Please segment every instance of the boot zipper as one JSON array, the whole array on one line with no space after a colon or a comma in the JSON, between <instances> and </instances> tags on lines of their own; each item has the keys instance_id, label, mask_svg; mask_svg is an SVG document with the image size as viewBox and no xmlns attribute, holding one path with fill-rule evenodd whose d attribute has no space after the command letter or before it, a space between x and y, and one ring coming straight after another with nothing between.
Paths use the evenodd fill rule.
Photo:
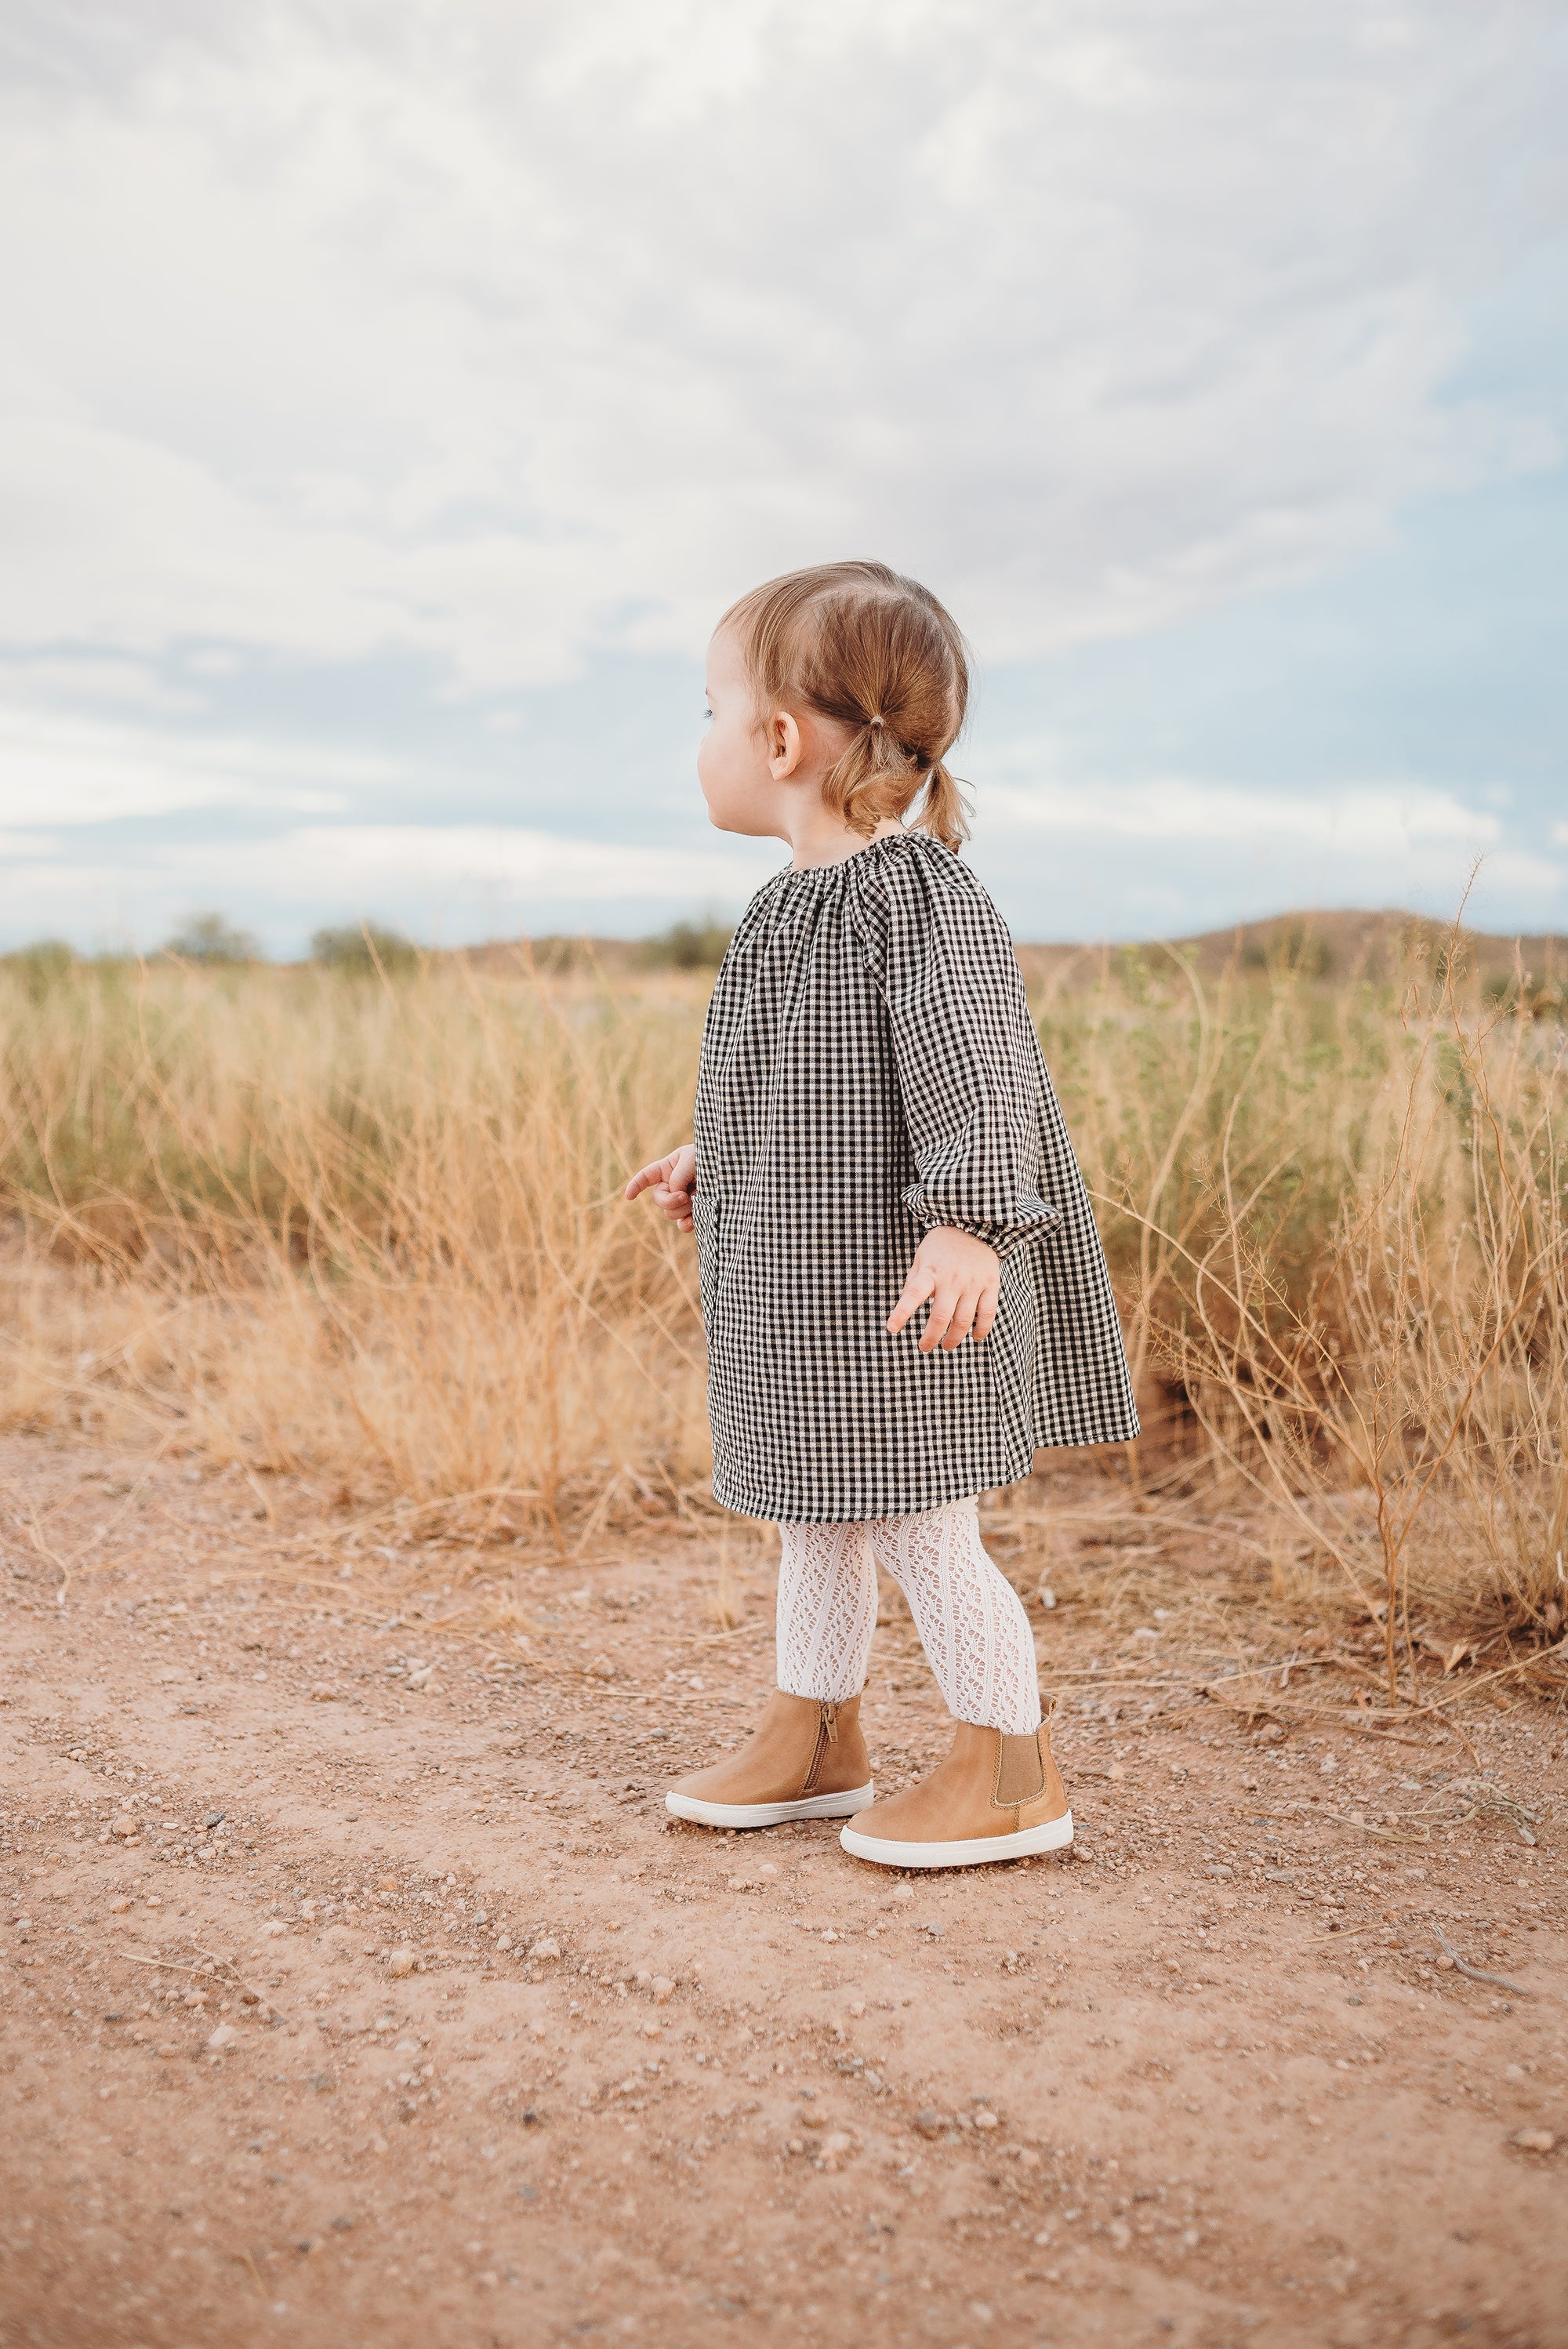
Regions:
<instances>
[{"instance_id":1,"label":"boot zipper","mask_svg":"<svg viewBox=\"0 0 1568 2349\"><path fill-rule=\"evenodd\" d=\"M802 1795L810 1795L814 1790L829 1743L836 1744L838 1739L837 1705L824 1701L820 1702L818 1729L811 1762L803 1785Z\"/></svg>"}]
</instances>

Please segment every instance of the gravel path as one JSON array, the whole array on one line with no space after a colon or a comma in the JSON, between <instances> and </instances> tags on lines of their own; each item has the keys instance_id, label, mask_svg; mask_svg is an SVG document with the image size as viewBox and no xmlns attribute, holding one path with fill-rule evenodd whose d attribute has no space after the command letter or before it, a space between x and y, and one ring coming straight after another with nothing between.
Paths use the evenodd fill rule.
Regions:
<instances>
[{"instance_id":1,"label":"gravel path","mask_svg":"<svg viewBox=\"0 0 1568 2349\"><path fill-rule=\"evenodd\" d=\"M1279 1723L1201 1692L1236 1665L1192 1594L1206 1568L1141 1550L1171 1602L1158 1624L1097 1607L1090 1565L1040 1629L1080 1839L1073 1857L920 1881L850 1862L825 1825L735 1839L665 1822L663 1785L739 1734L771 1676L765 1571L747 1553L721 1631L705 1542L655 1526L563 1567L496 1555L357 1534L310 1491L14 1438L0 1445L3 1954L0 1958L0 2345L333 2344L815 2343L1302 2344L1568 2343L1568 2067L1561 1729L1540 1707L1467 1710L1463 1727L1395 1742L1350 1727L1351 1682L1308 1656L1318 1714ZM928 1767L944 1744L939 1709L901 1619L882 1632L866 1720L883 1785Z\"/></svg>"}]
</instances>

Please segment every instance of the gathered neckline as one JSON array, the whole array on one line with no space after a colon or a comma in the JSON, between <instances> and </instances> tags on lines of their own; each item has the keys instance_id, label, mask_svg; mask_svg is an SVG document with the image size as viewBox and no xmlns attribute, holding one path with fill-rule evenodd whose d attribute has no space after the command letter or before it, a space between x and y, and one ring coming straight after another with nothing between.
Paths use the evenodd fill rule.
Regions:
<instances>
[{"instance_id":1,"label":"gathered neckline","mask_svg":"<svg viewBox=\"0 0 1568 2349\"><path fill-rule=\"evenodd\" d=\"M850 855L825 864L800 868L786 867L775 877L775 885L780 882L794 885L820 880L841 874L878 850L903 846L913 841L930 841L931 836L914 827L866 843L864 848L852 852Z\"/></svg>"}]
</instances>

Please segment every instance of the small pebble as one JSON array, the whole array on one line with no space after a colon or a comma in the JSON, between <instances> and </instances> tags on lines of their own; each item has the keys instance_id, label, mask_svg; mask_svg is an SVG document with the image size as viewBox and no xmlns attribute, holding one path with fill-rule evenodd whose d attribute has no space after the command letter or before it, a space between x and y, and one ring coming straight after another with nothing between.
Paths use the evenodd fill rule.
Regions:
<instances>
[{"instance_id":1,"label":"small pebble","mask_svg":"<svg viewBox=\"0 0 1568 2349\"><path fill-rule=\"evenodd\" d=\"M382 1892L396 1893L399 1889L399 1880L396 1876L388 1874L381 1876L377 1880L377 1889Z\"/></svg>"},{"instance_id":2,"label":"small pebble","mask_svg":"<svg viewBox=\"0 0 1568 2349\"><path fill-rule=\"evenodd\" d=\"M239 2035L235 2028L225 2022L218 2024L207 2038L206 2044L208 2050L217 2052L230 2047L235 2044Z\"/></svg>"},{"instance_id":3,"label":"small pebble","mask_svg":"<svg viewBox=\"0 0 1568 2349\"><path fill-rule=\"evenodd\" d=\"M401 1978L411 1974L415 1969L415 1954L412 1949L405 1945L393 1950L388 1960L388 1971L393 1977Z\"/></svg>"},{"instance_id":4,"label":"small pebble","mask_svg":"<svg viewBox=\"0 0 1568 2349\"><path fill-rule=\"evenodd\" d=\"M655 2003L666 2003L675 1994L676 1984L673 1979L660 1975L655 1975L651 1985L652 1994Z\"/></svg>"},{"instance_id":5,"label":"small pebble","mask_svg":"<svg viewBox=\"0 0 1568 2349\"><path fill-rule=\"evenodd\" d=\"M976 2111L974 2116L974 2126L980 2130L994 2130L999 2127L997 2116L990 2110L982 2108Z\"/></svg>"},{"instance_id":6,"label":"small pebble","mask_svg":"<svg viewBox=\"0 0 1568 2349\"><path fill-rule=\"evenodd\" d=\"M923 2137L934 2138L941 2135L946 2126L945 2117L934 2108L925 2108L916 2114L914 2126L918 2133Z\"/></svg>"},{"instance_id":7,"label":"small pebble","mask_svg":"<svg viewBox=\"0 0 1568 2349\"><path fill-rule=\"evenodd\" d=\"M1553 2132L1543 2129L1522 2129L1515 2134L1512 2141L1521 2149L1544 2154L1552 2152L1557 2141Z\"/></svg>"},{"instance_id":8,"label":"small pebble","mask_svg":"<svg viewBox=\"0 0 1568 2349\"><path fill-rule=\"evenodd\" d=\"M542 1937L530 1946L528 1955L531 1959L539 1961L558 1960L562 1954L559 1941L551 1937Z\"/></svg>"},{"instance_id":9,"label":"small pebble","mask_svg":"<svg viewBox=\"0 0 1568 2349\"><path fill-rule=\"evenodd\" d=\"M112 1832L117 1837L127 1838L133 1837L137 1832L137 1822L133 1816L127 1813L117 1816L112 1823Z\"/></svg>"},{"instance_id":10,"label":"small pebble","mask_svg":"<svg viewBox=\"0 0 1568 2349\"><path fill-rule=\"evenodd\" d=\"M119 1897L109 1904L112 1914L122 1914L129 1910L133 1904L128 1897Z\"/></svg>"}]
</instances>

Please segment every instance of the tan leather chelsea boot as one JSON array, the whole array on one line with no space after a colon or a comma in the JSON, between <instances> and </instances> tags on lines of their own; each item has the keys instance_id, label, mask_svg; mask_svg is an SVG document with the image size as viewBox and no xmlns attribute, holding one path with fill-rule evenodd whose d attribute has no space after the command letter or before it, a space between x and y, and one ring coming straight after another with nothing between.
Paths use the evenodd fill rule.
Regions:
<instances>
[{"instance_id":1,"label":"tan leather chelsea boot","mask_svg":"<svg viewBox=\"0 0 1568 2349\"><path fill-rule=\"evenodd\" d=\"M869 1759L859 1721L860 1697L834 1704L774 1691L757 1728L744 1746L717 1764L683 1778L665 1795L666 1809L676 1816L717 1827L738 1829L768 1826L796 1818L846 1817L872 1805L874 1798Z\"/></svg>"},{"instance_id":2,"label":"tan leather chelsea boot","mask_svg":"<svg viewBox=\"0 0 1568 2349\"><path fill-rule=\"evenodd\" d=\"M959 1723L949 1755L921 1785L875 1806L840 1837L842 1847L854 1856L885 1866L905 1868L944 1868L985 1864L1063 1848L1073 1840L1073 1823L1065 1788L1051 1753L1048 1726L1033 1734L1016 1735Z\"/></svg>"}]
</instances>

